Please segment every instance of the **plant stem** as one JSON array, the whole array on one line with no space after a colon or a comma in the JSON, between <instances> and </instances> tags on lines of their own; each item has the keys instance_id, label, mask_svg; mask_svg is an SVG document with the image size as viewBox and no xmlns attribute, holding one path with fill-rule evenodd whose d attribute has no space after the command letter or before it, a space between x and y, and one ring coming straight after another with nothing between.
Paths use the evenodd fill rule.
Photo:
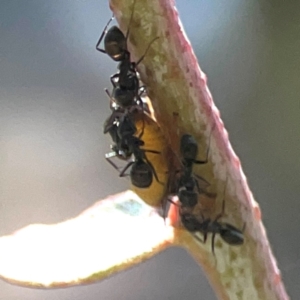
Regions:
<instances>
[{"instance_id":1,"label":"plant stem","mask_svg":"<svg viewBox=\"0 0 300 300\"><path fill-rule=\"evenodd\" d=\"M209 161L207 165L195 168L195 172L203 177L210 183L210 192L218 194L216 200L200 199L201 209L206 212L212 218L220 213L222 200L226 198L225 220L239 228L246 224L245 239L244 245L237 247L228 246L218 239L216 243L216 259L212 255L209 243L203 246L195 241L187 231L181 229L177 230L177 243L186 247L203 267L210 281L221 299L288 299L276 262L271 250L261 218L260 208L253 198L239 160L232 148L218 110L214 104L207 83L206 75L201 71L194 53L181 25L177 11L172 0L140 0L135 3L133 18L130 25L129 48L132 54L132 59L136 61L143 55L147 46L154 38L159 37L152 45L138 68L153 104L157 120L165 137L174 153L175 158L179 158L179 138L184 133L188 133L194 136L201 147L199 155L203 157L209 144ZM123 32L127 31L133 5L133 0L111 0L110 5ZM168 172L177 171L173 169Z\"/></svg>"}]
</instances>

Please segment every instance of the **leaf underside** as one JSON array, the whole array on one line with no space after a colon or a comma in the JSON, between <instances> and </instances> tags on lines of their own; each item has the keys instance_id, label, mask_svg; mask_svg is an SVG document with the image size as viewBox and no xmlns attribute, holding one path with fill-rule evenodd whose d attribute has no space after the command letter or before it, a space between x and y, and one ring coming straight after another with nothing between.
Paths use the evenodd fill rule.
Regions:
<instances>
[{"instance_id":1,"label":"leaf underside","mask_svg":"<svg viewBox=\"0 0 300 300\"><path fill-rule=\"evenodd\" d=\"M132 266L153 256L170 245L173 238L173 228L165 225L163 220L154 209L147 205L134 193L129 190L100 201L76 217L60 223L48 225L38 224L30 225L12 234L0 238L0 277L11 283L24 286L38 288L56 288L91 283Z\"/></svg>"}]
</instances>

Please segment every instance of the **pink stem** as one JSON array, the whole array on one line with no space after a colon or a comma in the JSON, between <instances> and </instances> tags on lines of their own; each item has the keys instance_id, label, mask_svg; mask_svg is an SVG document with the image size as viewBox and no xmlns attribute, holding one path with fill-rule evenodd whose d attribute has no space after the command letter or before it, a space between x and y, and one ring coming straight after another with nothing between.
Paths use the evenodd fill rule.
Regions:
<instances>
[{"instance_id":1,"label":"pink stem","mask_svg":"<svg viewBox=\"0 0 300 300\"><path fill-rule=\"evenodd\" d=\"M142 56L147 46L154 38L159 37L152 45L145 58L139 66L141 77L147 88L148 93L153 103L157 120L160 127L174 153L170 160L174 162L179 156L179 139L182 133L192 134L198 142L200 147L199 156L203 158L210 138L210 150L209 163L205 166L197 167L194 172L202 176L210 183L210 192L219 194L216 200L205 201L201 199L201 209L209 213L211 218L220 213L222 200L226 197L226 221L240 229L246 222L245 241L242 247L230 247L217 239L216 245L217 261L212 257L209 242L204 246L197 244L186 231L178 229L178 243L188 248L199 263L204 267L206 274L219 296L224 299L288 299L275 258L272 253L261 218L261 212L248 186L246 178L242 170L240 161L234 152L228 139L228 134L220 117L220 113L213 102L211 94L208 88L206 75L201 71L191 45L184 32L173 0L140 0L136 2L132 21L130 25L129 48L135 61ZM132 0L110 0L110 5L123 32L127 32L129 20L132 10ZM170 172L176 168L176 164L170 163ZM226 188L224 196L224 187L226 183Z\"/></svg>"}]
</instances>

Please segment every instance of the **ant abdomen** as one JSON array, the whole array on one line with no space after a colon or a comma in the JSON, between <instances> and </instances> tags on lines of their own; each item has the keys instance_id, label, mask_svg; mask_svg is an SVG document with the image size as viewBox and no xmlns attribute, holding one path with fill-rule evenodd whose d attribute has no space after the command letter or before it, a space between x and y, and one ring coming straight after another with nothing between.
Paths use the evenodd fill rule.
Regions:
<instances>
[{"instance_id":1,"label":"ant abdomen","mask_svg":"<svg viewBox=\"0 0 300 300\"><path fill-rule=\"evenodd\" d=\"M131 181L133 185L139 188L146 188L150 186L151 186L153 179L153 175L151 167L145 161L141 160L140 161L136 161L132 166L130 173L130 175Z\"/></svg>"},{"instance_id":2,"label":"ant abdomen","mask_svg":"<svg viewBox=\"0 0 300 300\"><path fill-rule=\"evenodd\" d=\"M122 31L116 26L112 26L107 32L104 39L104 47L105 51L113 60L118 61L122 61L127 51L127 42L125 37Z\"/></svg>"}]
</instances>

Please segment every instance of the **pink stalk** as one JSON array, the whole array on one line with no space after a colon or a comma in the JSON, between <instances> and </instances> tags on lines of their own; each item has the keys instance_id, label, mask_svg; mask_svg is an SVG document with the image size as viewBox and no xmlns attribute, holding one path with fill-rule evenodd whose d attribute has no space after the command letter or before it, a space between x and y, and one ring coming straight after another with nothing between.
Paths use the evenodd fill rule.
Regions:
<instances>
[{"instance_id":1,"label":"pink stalk","mask_svg":"<svg viewBox=\"0 0 300 300\"><path fill-rule=\"evenodd\" d=\"M166 162L160 161L154 166L158 174L165 174L164 183L168 175L177 170L179 158L179 141L182 134L187 133L195 137L199 145L199 159L204 159L209 145L209 162L205 165L195 167L194 172L207 180L210 184L208 192L216 197L199 196L199 211L212 219L220 213L224 198L226 204L225 213L221 220L239 228L246 224L244 245L238 246L230 246L217 237L215 245L215 257L211 251L211 239L205 245L197 242L194 236L177 224L177 208L172 206L169 213L170 224L175 226L166 225L156 211L144 204L130 191L109 198L96 204L75 218L58 224L46 225L37 224L26 227L9 236L0 237L0 278L14 284L38 288L54 288L94 282L141 262L172 245L184 246L203 268L219 299L288 299L276 262L271 250L261 218L261 212L249 189L239 161L230 144L218 110L215 106L208 88L205 74L201 70L188 40L184 33L173 0L136 0L133 18L130 25L129 46L133 60L137 61L143 54L149 42L158 37L139 66L139 70L153 104L160 129L155 122L146 121L146 147L150 142L157 142L162 155ZM132 0L111 0L111 7L123 32L127 31L132 9ZM153 206L158 206L166 189L157 183L144 191L134 190Z\"/></svg>"},{"instance_id":2,"label":"pink stalk","mask_svg":"<svg viewBox=\"0 0 300 300\"><path fill-rule=\"evenodd\" d=\"M250 191L239 160L232 148L228 139L228 135L208 88L206 75L201 71L191 45L186 36L178 16L173 0L140 0L135 3L133 17L130 25L129 48L135 62L142 56L147 46L154 38L159 37L153 44L138 68L149 95L152 100L158 123L176 157L179 157L179 139L182 133L192 134L197 140L204 156L210 138L209 163L204 167L199 167L196 172L211 183L211 191L218 194L216 201L212 200L201 203L201 209L208 212L211 219L220 212L222 200L226 198L225 218L227 222L239 228L246 224L245 238L244 245L237 247L230 246L218 240L216 244L216 259L212 256L209 242L204 246L198 243L184 230L178 231L177 240L180 245L184 244L204 269L207 276L220 298L225 299L288 299L276 261L272 253L261 218L261 212ZM110 0L110 4L121 29L126 33L133 6L133 0Z\"/></svg>"}]
</instances>

